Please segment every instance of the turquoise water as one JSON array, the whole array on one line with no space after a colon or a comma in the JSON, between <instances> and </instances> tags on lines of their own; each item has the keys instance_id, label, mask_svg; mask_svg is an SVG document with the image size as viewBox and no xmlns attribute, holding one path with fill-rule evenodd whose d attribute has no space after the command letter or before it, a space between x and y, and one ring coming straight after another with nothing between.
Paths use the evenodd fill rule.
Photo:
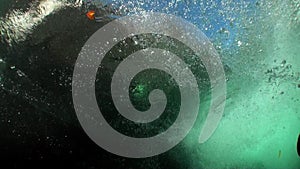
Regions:
<instances>
[{"instance_id":1,"label":"turquoise water","mask_svg":"<svg viewBox=\"0 0 300 169\"><path fill-rule=\"evenodd\" d=\"M300 129L300 90L297 86L300 82L300 1L203 1L198 1L119 1L107 2L108 4L112 3L118 10L119 4L130 4L126 10L120 7L120 11L124 10L123 15L143 11L149 11L164 12L182 17L198 26L211 40L221 55L224 64L229 66L231 71L227 71L227 97L224 115L218 128L211 138L205 144L199 144L197 140L201 127L201 122L205 117L205 111L199 113L199 119L193 130L180 146L174 149L174 159L188 168L293 168L300 168L300 161L296 149L296 143ZM182 152L178 154L177 148Z\"/></svg>"}]
</instances>

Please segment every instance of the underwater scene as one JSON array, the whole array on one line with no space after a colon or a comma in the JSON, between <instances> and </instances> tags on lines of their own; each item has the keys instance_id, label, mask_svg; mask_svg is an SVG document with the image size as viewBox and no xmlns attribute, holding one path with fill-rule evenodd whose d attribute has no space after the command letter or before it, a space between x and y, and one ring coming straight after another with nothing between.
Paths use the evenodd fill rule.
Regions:
<instances>
[{"instance_id":1,"label":"underwater scene","mask_svg":"<svg viewBox=\"0 0 300 169\"><path fill-rule=\"evenodd\" d=\"M0 160L4 168L58 168L67 167L91 169L300 169L300 0L126 0L1 0L0 11Z\"/></svg>"}]
</instances>

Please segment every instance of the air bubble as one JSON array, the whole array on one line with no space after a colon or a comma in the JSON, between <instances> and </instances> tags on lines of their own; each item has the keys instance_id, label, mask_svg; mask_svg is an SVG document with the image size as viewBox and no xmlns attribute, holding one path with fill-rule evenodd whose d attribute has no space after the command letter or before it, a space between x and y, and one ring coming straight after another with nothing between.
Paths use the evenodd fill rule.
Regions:
<instances>
[{"instance_id":1,"label":"air bubble","mask_svg":"<svg viewBox=\"0 0 300 169\"><path fill-rule=\"evenodd\" d=\"M242 43L241 41L238 41L238 45L239 47L243 44Z\"/></svg>"}]
</instances>

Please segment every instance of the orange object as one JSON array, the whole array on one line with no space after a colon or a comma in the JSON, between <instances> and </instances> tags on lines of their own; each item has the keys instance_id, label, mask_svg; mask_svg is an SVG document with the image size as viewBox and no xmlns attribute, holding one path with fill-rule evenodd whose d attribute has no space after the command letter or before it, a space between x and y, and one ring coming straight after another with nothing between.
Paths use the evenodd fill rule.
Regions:
<instances>
[{"instance_id":1,"label":"orange object","mask_svg":"<svg viewBox=\"0 0 300 169\"><path fill-rule=\"evenodd\" d=\"M94 20L95 18L94 14L95 16L95 11L91 10L89 12L88 11L86 15L90 20Z\"/></svg>"}]
</instances>

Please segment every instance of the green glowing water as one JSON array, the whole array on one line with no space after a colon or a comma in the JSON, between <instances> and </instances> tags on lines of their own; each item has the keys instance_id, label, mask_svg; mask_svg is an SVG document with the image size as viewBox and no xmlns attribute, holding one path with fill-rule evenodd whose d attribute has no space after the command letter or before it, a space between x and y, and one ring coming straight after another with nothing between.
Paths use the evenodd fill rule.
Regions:
<instances>
[{"instance_id":1,"label":"green glowing water","mask_svg":"<svg viewBox=\"0 0 300 169\"><path fill-rule=\"evenodd\" d=\"M300 168L300 159L297 154L296 146L298 136L300 132L300 89L298 85L300 81L300 25L299 23L300 11L299 7L300 1L296 1L280 2L275 2L262 2L263 6L261 7L263 12L261 18L257 18L256 23L249 25L248 30L243 36L247 36L248 41L243 42L238 51L231 56L224 56L223 58L225 63L231 60L231 66L232 70L231 74L227 74L228 80L228 92L224 116L218 128L212 137L205 144L198 144L196 141L199 134L201 125L197 125L183 144L187 149L186 152L191 152L192 158L185 162L191 164L189 168L295 168ZM205 112L200 111L199 121L203 120Z\"/></svg>"},{"instance_id":2,"label":"green glowing water","mask_svg":"<svg viewBox=\"0 0 300 169\"><path fill-rule=\"evenodd\" d=\"M190 168L195 169L210 168L249 168L262 169L291 168L295 169L300 168L300 159L297 154L296 145L298 136L300 132L300 89L298 85L300 81L300 24L299 20L300 14L300 0L279 2L260 1L255 5L260 14L247 14L247 6L234 8L236 4L232 1L225 2L223 13L235 13L239 17L232 19L233 23L238 29L237 35L234 40L234 46L238 49L229 51L222 48L226 42L223 35L212 40L221 55L224 64L227 78L227 97L225 111L221 122L212 137L203 144L199 144L198 138L211 101L207 98L202 99L197 123L188 136L181 144L169 152L173 162L177 161L175 168ZM149 91L144 83L139 83L132 90L134 102L138 105L147 98ZM209 20L213 20L215 16L205 15ZM147 82L146 79L139 82ZM152 163L150 168L154 167Z\"/></svg>"}]
</instances>

